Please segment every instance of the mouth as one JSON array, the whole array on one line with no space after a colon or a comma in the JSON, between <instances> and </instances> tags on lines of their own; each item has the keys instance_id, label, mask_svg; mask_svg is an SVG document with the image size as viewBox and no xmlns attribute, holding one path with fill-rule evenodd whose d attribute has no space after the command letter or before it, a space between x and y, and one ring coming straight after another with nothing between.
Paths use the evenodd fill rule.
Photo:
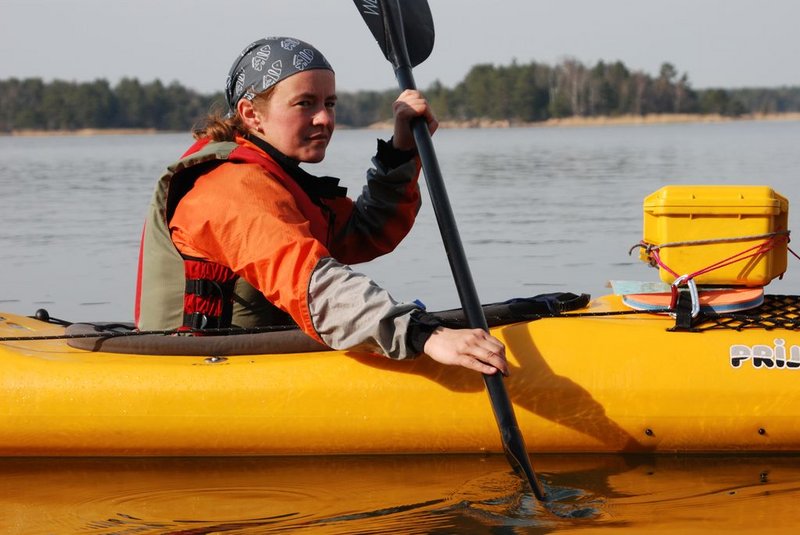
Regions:
<instances>
[{"instance_id":1,"label":"mouth","mask_svg":"<svg viewBox=\"0 0 800 535\"><path fill-rule=\"evenodd\" d=\"M327 143L330 141L331 137L330 133L322 131L320 131L312 134L307 137L308 141L315 143Z\"/></svg>"}]
</instances>

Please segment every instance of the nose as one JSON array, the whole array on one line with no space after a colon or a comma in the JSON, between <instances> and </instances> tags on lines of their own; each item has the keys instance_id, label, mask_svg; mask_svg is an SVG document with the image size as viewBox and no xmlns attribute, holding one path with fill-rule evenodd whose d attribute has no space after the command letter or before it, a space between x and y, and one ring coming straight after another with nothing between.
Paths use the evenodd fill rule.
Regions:
<instances>
[{"instance_id":1,"label":"nose","mask_svg":"<svg viewBox=\"0 0 800 535\"><path fill-rule=\"evenodd\" d=\"M334 109L323 106L314 114L313 119L313 124L316 126L325 126L332 127L335 122L335 116Z\"/></svg>"}]
</instances>

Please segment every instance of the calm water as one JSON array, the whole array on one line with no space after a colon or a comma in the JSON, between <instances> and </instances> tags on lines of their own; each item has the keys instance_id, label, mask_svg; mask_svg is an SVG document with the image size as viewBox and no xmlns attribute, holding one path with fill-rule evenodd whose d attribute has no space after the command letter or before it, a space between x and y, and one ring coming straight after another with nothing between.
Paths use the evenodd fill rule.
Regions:
<instances>
[{"instance_id":1,"label":"calm water","mask_svg":"<svg viewBox=\"0 0 800 535\"><path fill-rule=\"evenodd\" d=\"M14 533L266 533L292 530L319 533L441 533L462 532L539 533L597 529L726 531L795 526L792 510L800 495L800 460L793 457L710 457L534 456L534 464L558 500L544 508L521 490L502 457L423 457L183 460L0 460L0 474L6 490L0 493L0 531ZM602 294L608 279L656 280L656 273L627 252L641 238L641 199L666 184L766 184L795 202L800 199L800 122L742 122L738 123L548 129L446 130L436 133L435 144L479 294L484 302L559 290ZM157 176L191 142L186 135L0 138L0 311L30 314L44 306L54 316L72 320L131 320L141 223ZM426 203L413 231L395 253L359 268L404 300L420 299L434 310L458 305L432 211ZM324 164L308 168L312 173L340 175L353 194L359 191L377 131L339 131ZM769 285L771 293L800 293L800 270L792 257L786 277Z\"/></svg>"},{"instance_id":2,"label":"calm water","mask_svg":"<svg viewBox=\"0 0 800 535\"><path fill-rule=\"evenodd\" d=\"M748 122L743 123L551 129L442 130L435 137L437 152L479 295L484 302L554 291L605 293L608 279L656 280L656 273L627 252L641 238L642 198L666 184L768 184L793 201L800 198L800 122ZM156 178L190 143L188 135L19 138L0 137L0 242L1 256L0 310L28 314L43 306L55 316L73 320L128 320L132 319L137 257L141 226ZM425 204L414 230L393 254L356 268L369 274L401 300L421 299L431 310L457 306L457 297L430 205ZM340 176L352 195L359 192L379 131L338 131L323 164L308 167L312 173ZM790 270L784 280L772 283L772 292L800 292L800 270Z\"/></svg>"}]
</instances>

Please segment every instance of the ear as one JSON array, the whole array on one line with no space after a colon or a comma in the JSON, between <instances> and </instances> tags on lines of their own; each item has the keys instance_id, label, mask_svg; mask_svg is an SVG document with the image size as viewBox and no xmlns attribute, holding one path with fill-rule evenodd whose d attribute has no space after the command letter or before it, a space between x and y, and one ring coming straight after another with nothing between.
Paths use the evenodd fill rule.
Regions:
<instances>
[{"instance_id":1,"label":"ear","mask_svg":"<svg viewBox=\"0 0 800 535\"><path fill-rule=\"evenodd\" d=\"M242 119L245 126L252 131L260 131L260 120L252 101L243 98L238 101L236 108L239 115Z\"/></svg>"}]
</instances>

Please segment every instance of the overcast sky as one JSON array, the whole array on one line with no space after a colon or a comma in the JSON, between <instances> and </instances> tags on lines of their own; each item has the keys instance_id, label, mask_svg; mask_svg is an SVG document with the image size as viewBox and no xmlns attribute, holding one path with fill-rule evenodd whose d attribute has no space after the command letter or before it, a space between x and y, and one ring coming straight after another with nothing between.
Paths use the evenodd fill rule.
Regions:
<instances>
[{"instance_id":1,"label":"overcast sky","mask_svg":"<svg viewBox=\"0 0 800 535\"><path fill-rule=\"evenodd\" d=\"M429 0L436 28L436 43L431 57L414 71L419 86L423 89L437 79L450 88L463 79L472 66L479 63L508 64L515 59L520 63L534 61L554 64L569 56L587 64L620 60L630 68L656 75L662 62L669 61L688 76L694 88L800 85L799 0ZM309 41L323 51L335 68L340 91L396 88L395 77L350 0L0 0L0 79L35 77L81 81L103 78L115 83L122 77L134 77L145 83L159 78L164 83L176 82L205 93L222 90L230 62L249 41L268 35L290 35Z\"/></svg>"}]
</instances>

